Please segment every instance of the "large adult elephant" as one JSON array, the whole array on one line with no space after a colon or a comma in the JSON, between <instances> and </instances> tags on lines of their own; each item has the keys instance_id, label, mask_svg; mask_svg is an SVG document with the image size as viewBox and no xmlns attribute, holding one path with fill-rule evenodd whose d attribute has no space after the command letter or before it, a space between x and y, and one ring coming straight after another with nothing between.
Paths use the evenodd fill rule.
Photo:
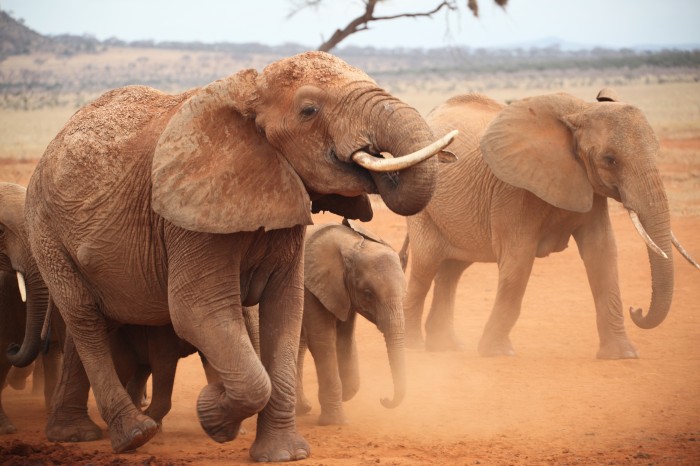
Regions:
<instances>
[{"instance_id":1,"label":"large adult elephant","mask_svg":"<svg viewBox=\"0 0 700 466\"><path fill-rule=\"evenodd\" d=\"M7 348L10 344L20 341L24 338L26 326L41 328L48 303L48 292L30 250L24 219L24 209L26 190L23 186L12 183L1 182L0 187L0 347ZM47 410L50 406L52 394L57 382L61 359L64 332L62 320L57 315L52 319L53 329L49 335L48 345L41 356L43 360L42 368L44 376L44 396ZM16 427L5 414L0 399L0 433L11 433L16 431ZM0 389L2 389L11 366L10 361L4 357L0 357ZM36 355L25 360L27 366L36 359Z\"/></svg>"},{"instance_id":2,"label":"large adult elephant","mask_svg":"<svg viewBox=\"0 0 700 466\"><path fill-rule=\"evenodd\" d=\"M434 298L425 325L425 347L431 351L461 347L453 327L455 291L462 272L474 262L497 262L500 277L495 302L477 349L482 356L515 354L508 335L520 313L522 300L535 258L564 250L573 235L584 263L594 300L600 344L597 356L604 359L637 358L638 354L626 335L618 279L616 247L608 211L608 197L622 203L647 243L652 276L652 297L648 315L630 309L633 322L644 329L659 326L669 311L673 290L672 236L667 198L655 161L660 145L642 112L636 107L618 102L609 89L598 94L599 102L588 103L564 93L527 98L505 106L481 95L460 95L435 108L427 119L435 132L457 129L461 132L450 149L457 153L460 161L446 166L441 172L434 197L425 210L407 219L412 264L405 303L407 343L414 347L422 345L421 322L425 295L435 278Z\"/></svg>"},{"instance_id":3,"label":"large adult elephant","mask_svg":"<svg viewBox=\"0 0 700 466\"><path fill-rule=\"evenodd\" d=\"M342 402L350 400L358 391L360 383L358 355L355 333L355 318L358 313L377 326L384 336L394 384L394 395L392 399L382 399L381 403L389 409L398 406L404 398L406 389L403 301L405 290L405 280L398 255L394 249L374 234L345 218L342 224L329 224L310 227L307 232L305 252L305 292L302 337L297 364L297 413L307 413L311 407L303 392L303 365L306 346L310 349L315 364L318 381L318 398L321 405L319 424L324 425L347 423Z\"/></svg>"},{"instance_id":4,"label":"large adult elephant","mask_svg":"<svg viewBox=\"0 0 700 466\"><path fill-rule=\"evenodd\" d=\"M305 226L312 223L310 212L322 209L367 221L372 215L367 193L379 193L388 207L403 216L417 213L429 202L436 183L437 160L429 157L447 144L449 137L438 142L418 112L381 89L364 73L328 53L308 52L270 64L261 74L249 69L197 89L173 96L140 85L110 91L76 113L48 147L29 183L26 213L32 249L52 295L65 320L94 392L100 413L108 425L113 448L117 453L139 447L157 432L156 422L139 412L119 383L110 357L106 336L108 321L145 325L173 324L176 333L197 347L220 375L223 382L205 386L196 405L202 427L212 439L223 443L236 437L242 420L257 413L257 433L249 455L260 462L305 459L311 450L295 426L295 368L302 314L303 288L303 246ZM257 357L246 332L241 307L259 303L261 358ZM36 352L39 345L32 341L21 351ZM395 155L381 160L381 151Z\"/></svg>"}]
</instances>

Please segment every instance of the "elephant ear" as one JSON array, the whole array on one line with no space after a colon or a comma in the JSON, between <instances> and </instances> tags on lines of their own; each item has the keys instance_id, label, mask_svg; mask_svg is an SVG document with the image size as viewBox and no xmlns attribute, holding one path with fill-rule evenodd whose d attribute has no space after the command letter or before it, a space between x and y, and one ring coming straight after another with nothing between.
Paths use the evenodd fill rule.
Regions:
<instances>
[{"instance_id":1,"label":"elephant ear","mask_svg":"<svg viewBox=\"0 0 700 466\"><path fill-rule=\"evenodd\" d=\"M381 238L377 235L370 231L366 229L357 223L347 218L344 218L341 224L351 229L365 238L371 241L378 243L383 244L390 248L392 247Z\"/></svg>"},{"instance_id":2,"label":"elephant ear","mask_svg":"<svg viewBox=\"0 0 700 466\"><path fill-rule=\"evenodd\" d=\"M345 281L346 260L343 255L338 240L338 228L344 228L337 225L325 225L309 232L305 247L304 280L305 286L323 305L341 321L346 321L350 312L351 302Z\"/></svg>"},{"instance_id":3,"label":"elephant ear","mask_svg":"<svg viewBox=\"0 0 700 466\"><path fill-rule=\"evenodd\" d=\"M596 99L599 102L621 102L617 94L613 89L609 88L603 88L598 92Z\"/></svg>"},{"instance_id":4,"label":"elephant ear","mask_svg":"<svg viewBox=\"0 0 700 466\"><path fill-rule=\"evenodd\" d=\"M24 209L26 194L26 188L22 186L12 183L2 182L0 185L0 234L5 230L10 230L16 237L23 238L25 235Z\"/></svg>"},{"instance_id":5,"label":"elephant ear","mask_svg":"<svg viewBox=\"0 0 700 466\"><path fill-rule=\"evenodd\" d=\"M518 100L505 108L489 125L482 138L480 144L483 157L495 175L504 182L529 191L545 201L557 207L578 212L586 212L591 209L593 200L593 189L589 181L584 167L576 155L574 134L567 117L580 111L585 104L575 97L562 93Z\"/></svg>"},{"instance_id":6,"label":"elephant ear","mask_svg":"<svg viewBox=\"0 0 700 466\"><path fill-rule=\"evenodd\" d=\"M253 118L256 93L255 80L257 73L253 70L246 70L225 79L214 82L194 93L174 114L161 134L155 149L152 165L152 206L157 213L176 225L189 230L216 233L279 229L301 224L311 224L310 200L303 183L284 157L275 150L257 129Z\"/></svg>"}]
</instances>

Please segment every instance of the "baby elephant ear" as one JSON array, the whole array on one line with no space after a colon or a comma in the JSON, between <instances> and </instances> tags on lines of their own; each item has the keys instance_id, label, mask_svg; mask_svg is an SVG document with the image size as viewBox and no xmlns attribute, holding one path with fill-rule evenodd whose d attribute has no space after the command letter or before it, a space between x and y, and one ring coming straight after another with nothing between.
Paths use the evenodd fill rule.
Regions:
<instances>
[{"instance_id":1,"label":"baby elephant ear","mask_svg":"<svg viewBox=\"0 0 700 466\"><path fill-rule=\"evenodd\" d=\"M257 130L253 118L249 118L255 102L255 71L248 70L210 84L194 93L174 114L161 134L155 149L152 165L152 205L156 212L177 226L190 230L214 233L224 233L285 228L301 224L311 224L310 200L303 184L288 162L267 141Z\"/></svg>"},{"instance_id":2,"label":"baby elephant ear","mask_svg":"<svg viewBox=\"0 0 700 466\"><path fill-rule=\"evenodd\" d=\"M578 212L587 212L592 208L593 191L584 167L575 154L574 129L566 120L566 116L582 110L583 102L567 94L554 94L519 100L504 108L487 128L480 142L482 155L496 177L509 184L529 191L545 201L557 207Z\"/></svg>"}]
</instances>

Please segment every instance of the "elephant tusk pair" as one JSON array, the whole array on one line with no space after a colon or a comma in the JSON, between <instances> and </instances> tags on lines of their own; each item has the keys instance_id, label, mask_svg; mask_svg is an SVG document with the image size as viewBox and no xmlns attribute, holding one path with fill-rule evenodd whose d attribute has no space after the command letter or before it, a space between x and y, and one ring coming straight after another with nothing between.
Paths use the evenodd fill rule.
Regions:
<instances>
[{"instance_id":1,"label":"elephant tusk pair","mask_svg":"<svg viewBox=\"0 0 700 466\"><path fill-rule=\"evenodd\" d=\"M628 208L629 215L633 224L642 238L650 249L667 260L668 256L658 245L656 245L645 230L636 212ZM680 243L673 233L671 232L672 243L680 253L690 264L699 269L700 269L700 264L693 259Z\"/></svg>"},{"instance_id":2,"label":"elephant tusk pair","mask_svg":"<svg viewBox=\"0 0 700 466\"><path fill-rule=\"evenodd\" d=\"M22 273L18 271L16 273L19 290L21 297L22 301L26 303L26 285L24 277Z\"/></svg>"},{"instance_id":3,"label":"elephant tusk pair","mask_svg":"<svg viewBox=\"0 0 700 466\"><path fill-rule=\"evenodd\" d=\"M384 159L373 156L365 151L357 151L351 157L354 162L370 171L379 172L390 172L403 170L425 160L441 151L450 144L458 133L458 130L454 130L426 147L408 155L397 157L387 154Z\"/></svg>"}]
</instances>

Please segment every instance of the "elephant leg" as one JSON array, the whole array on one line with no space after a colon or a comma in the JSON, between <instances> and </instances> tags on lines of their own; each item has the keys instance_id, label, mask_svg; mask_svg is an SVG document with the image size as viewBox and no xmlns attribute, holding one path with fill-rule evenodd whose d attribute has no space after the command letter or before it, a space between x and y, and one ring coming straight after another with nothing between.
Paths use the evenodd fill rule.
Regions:
<instances>
[{"instance_id":1,"label":"elephant leg","mask_svg":"<svg viewBox=\"0 0 700 466\"><path fill-rule=\"evenodd\" d=\"M151 375L151 366L144 364L138 364L133 372L133 374L126 384L126 390L134 405L143 408L146 396L146 388L148 379ZM154 419L159 424L161 419L157 419L150 414L148 410L146 410L145 414Z\"/></svg>"},{"instance_id":2,"label":"elephant leg","mask_svg":"<svg viewBox=\"0 0 700 466\"><path fill-rule=\"evenodd\" d=\"M502 355L513 356L515 352L509 337L509 333L519 317L523 298L535 258L534 247L533 252L518 250L513 250L499 259L499 272L498 287L494 305L478 345L478 351L481 356L498 356Z\"/></svg>"},{"instance_id":3,"label":"elephant leg","mask_svg":"<svg viewBox=\"0 0 700 466\"><path fill-rule=\"evenodd\" d=\"M2 391L4 391L6 380L11 367L9 361L3 357L0 361L0 434L11 434L17 431L16 427L7 416L2 405Z\"/></svg>"},{"instance_id":4,"label":"elephant leg","mask_svg":"<svg viewBox=\"0 0 700 466\"><path fill-rule=\"evenodd\" d=\"M464 347L455 334L454 325L454 311L457 286L462 273L471 263L454 260L444 260L440 266L436 275L431 308L425 324L426 338L426 351L443 351L450 350L463 351Z\"/></svg>"},{"instance_id":5,"label":"elephant leg","mask_svg":"<svg viewBox=\"0 0 700 466\"><path fill-rule=\"evenodd\" d=\"M422 327L422 317L425 300L437 271L438 263L427 260L422 260L421 255L413 253L413 261L410 269L406 295L404 301L405 331L405 340L407 348L423 348L424 344L421 327Z\"/></svg>"},{"instance_id":6,"label":"elephant leg","mask_svg":"<svg viewBox=\"0 0 700 466\"><path fill-rule=\"evenodd\" d=\"M89 381L70 335L66 335L64 344L62 364L55 390L53 395L45 432L49 441L64 442L79 442L96 440L102 438L102 430L89 418L87 406L90 387Z\"/></svg>"},{"instance_id":7,"label":"elephant leg","mask_svg":"<svg viewBox=\"0 0 700 466\"><path fill-rule=\"evenodd\" d=\"M42 375L42 383L46 409L50 413L53 396L57 386L62 362L63 350L56 341L56 344L51 344L47 353L42 354L37 360L37 366L33 376L36 377L39 371Z\"/></svg>"},{"instance_id":8,"label":"elephant leg","mask_svg":"<svg viewBox=\"0 0 700 466\"><path fill-rule=\"evenodd\" d=\"M200 393L197 402L197 411L202 428L216 442L230 442L238 435L241 421L261 411L270 398L270 379L254 349L246 330L241 303L239 263L237 257L239 246L234 235L208 235L188 232L173 238L169 255L168 298L172 323L176 333L196 347L216 371L221 381L207 384ZM190 252L194 247L202 257L193 262Z\"/></svg>"},{"instance_id":9,"label":"elephant leg","mask_svg":"<svg viewBox=\"0 0 700 466\"><path fill-rule=\"evenodd\" d=\"M261 358L270 380L272 389L269 402L258 416L256 437L250 451L250 457L256 461L285 461L305 459L310 455L310 448L306 440L298 432L296 426L295 403L296 396L295 391L296 365L294 360L297 355L301 330L304 302L304 292L303 247L300 247L287 264L281 264L269 278L260 300L259 319L261 350ZM289 231L285 233L282 242L298 241L302 244L305 227L295 228L293 234L296 238L290 239Z\"/></svg>"},{"instance_id":10,"label":"elephant leg","mask_svg":"<svg viewBox=\"0 0 700 466\"><path fill-rule=\"evenodd\" d=\"M350 313L346 322L338 321L336 327L336 349L337 353L339 374L342 385L342 401L348 401L354 397L359 390L360 384L360 379L358 357L358 352L355 337L355 325L356 313Z\"/></svg>"},{"instance_id":11,"label":"elephant leg","mask_svg":"<svg viewBox=\"0 0 700 466\"><path fill-rule=\"evenodd\" d=\"M319 419L319 425L338 425L347 424L342 404L343 389L338 366L337 348L336 317L323 306L314 295L306 290L304 308L304 330L307 339L307 343L315 364L318 381L318 397L321 407L321 413Z\"/></svg>"},{"instance_id":12,"label":"elephant leg","mask_svg":"<svg viewBox=\"0 0 700 466\"><path fill-rule=\"evenodd\" d=\"M107 331L107 323L98 310L96 304L78 280L73 280L71 289L75 290L77 299L57 301L65 321L67 329L71 336L92 388L100 414L108 426L113 450L118 453L135 449L147 442L158 432L158 426L154 421L140 412L134 405L122 384L116 371Z\"/></svg>"},{"instance_id":13,"label":"elephant leg","mask_svg":"<svg viewBox=\"0 0 700 466\"><path fill-rule=\"evenodd\" d=\"M305 395L303 385L304 362L307 349L307 343L304 331L302 330L299 347L297 355L296 393L296 414L300 415L307 414L312 408L310 403Z\"/></svg>"},{"instance_id":14,"label":"elephant leg","mask_svg":"<svg viewBox=\"0 0 700 466\"><path fill-rule=\"evenodd\" d=\"M618 359L639 358L638 352L630 341L625 331L617 265L617 252L611 224L606 207L601 210L597 219L584 225L573 234L585 266L596 309L596 320L600 343L597 355L598 359ZM596 213L599 209L593 209Z\"/></svg>"}]
</instances>

